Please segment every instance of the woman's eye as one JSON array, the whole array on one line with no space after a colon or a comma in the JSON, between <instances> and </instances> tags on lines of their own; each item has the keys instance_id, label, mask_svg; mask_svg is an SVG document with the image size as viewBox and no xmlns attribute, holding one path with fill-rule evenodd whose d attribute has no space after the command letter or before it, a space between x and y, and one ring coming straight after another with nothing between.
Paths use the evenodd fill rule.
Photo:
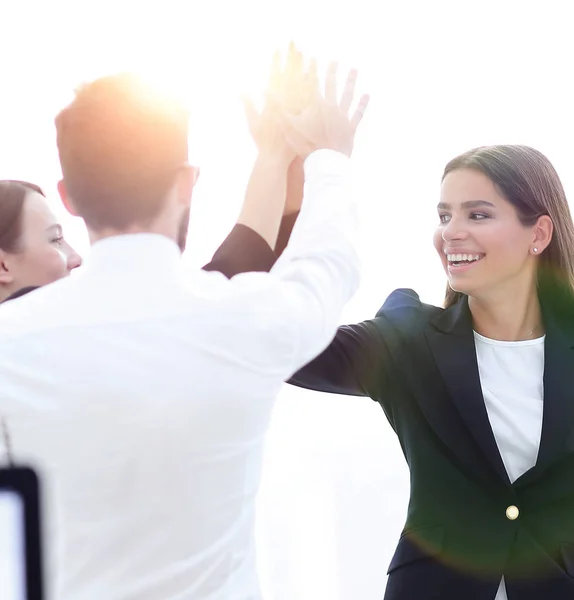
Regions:
<instances>
[{"instance_id":1,"label":"woman's eye","mask_svg":"<svg viewBox=\"0 0 574 600\"><path fill-rule=\"evenodd\" d=\"M472 213L471 215L471 219L476 220L483 220L489 218L489 215L487 215L483 213Z\"/></svg>"},{"instance_id":2,"label":"woman's eye","mask_svg":"<svg viewBox=\"0 0 574 600\"><path fill-rule=\"evenodd\" d=\"M52 243L54 243L58 245L60 245L62 244L64 239L63 236L61 236L54 238L52 241Z\"/></svg>"},{"instance_id":3,"label":"woman's eye","mask_svg":"<svg viewBox=\"0 0 574 600\"><path fill-rule=\"evenodd\" d=\"M439 215L439 220L441 224L447 223L450 217L450 216L446 214L443 214Z\"/></svg>"}]
</instances>

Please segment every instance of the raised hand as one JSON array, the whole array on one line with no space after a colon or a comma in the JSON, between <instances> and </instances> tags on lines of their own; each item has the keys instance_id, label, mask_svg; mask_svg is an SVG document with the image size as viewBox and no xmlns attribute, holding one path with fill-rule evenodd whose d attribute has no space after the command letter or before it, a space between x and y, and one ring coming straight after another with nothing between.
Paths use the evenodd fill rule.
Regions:
<instances>
[{"instance_id":1,"label":"raised hand","mask_svg":"<svg viewBox=\"0 0 574 600\"><path fill-rule=\"evenodd\" d=\"M262 111L258 111L252 100L246 96L242 98L249 129L260 153L282 160L288 164L295 158L296 154L286 141L281 122L281 111L297 112L306 104L307 100L303 98L303 105L299 94L303 87L300 83L304 80L303 67L303 58L292 43L289 48L284 66L279 52L274 53L268 85L265 95L265 101Z\"/></svg>"},{"instance_id":2,"label":"raised hand","mask_svg":"<svg viewBox=\"0 0 574 600\"><path fill-rule=\"evenodd\" d=\"M247 187L244 202L237 223L247 226L260 235L271 248L275 247L282 215L286 205L286 198L299 193L299 187L287 186L287 179L291 180L290 174L293 170L293 164L298 165L297 155L285 140L281 118L281 113L287 107L294 112L306 105L307 99L303 97L301 105L301 90L307 90L308 86L304 85L303 58L291 43L284 68L279 53L274 56L264 107L260 113L250 99L244 99L245 111L250 131L259 151ZM300 203L298 197L294 201Z\"/></svg>"},{"instance_id":3,"label":"raised hand","mask_svg":"<svg viewBox=\"0 0 574 600\"><path fill-rule=\"evenodd\" d=\"M327 70L324 96L320 94L316 82L316 68L312 62L308 73L298 80L300 91L298 96L304 98L306 104L298 114L294 114L288 105L284 105L282 120L285 138L295 153L303 159L317 149L330 149L351 155L357 128L362 119L369 102L369 96L365 94L361 97L353 114L349 115L350 108L354 101L357 71L353 69L349 72L341 99L337 100L337 86L336 82L337 64L332 62Z\"/></svg>"}]
</instances>

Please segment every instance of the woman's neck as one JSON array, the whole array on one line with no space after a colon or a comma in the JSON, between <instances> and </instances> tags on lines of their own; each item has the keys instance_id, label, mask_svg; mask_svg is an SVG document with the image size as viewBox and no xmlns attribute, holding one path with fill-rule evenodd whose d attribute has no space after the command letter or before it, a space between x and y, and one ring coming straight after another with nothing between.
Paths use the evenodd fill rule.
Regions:
<instances>
[{"instance_id":1,"label":"woman's neck","mask_svg":"<svg viewBox=\"0 0 574 600\"><path fill-rule=\"evenodd\" d=\"M544 328L539 300L535 284L526 289L488 297L469 297L469 307L472 315L474 331L488 338L503 341L518 341L538 338L544 335Z\"/></svg>"}]
</instances>

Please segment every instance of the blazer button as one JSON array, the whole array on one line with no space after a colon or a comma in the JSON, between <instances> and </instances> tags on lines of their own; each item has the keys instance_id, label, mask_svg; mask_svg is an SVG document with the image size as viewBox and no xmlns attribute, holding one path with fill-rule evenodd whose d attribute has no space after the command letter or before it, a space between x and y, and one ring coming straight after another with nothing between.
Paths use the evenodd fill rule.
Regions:
<instances>
[{"instance_id":1,"label":"blazer button","mask_svg":"<svg viewBox=\"0 0 574 600\"><path fill-rule=\"evenodd\" d=\"M506 517L510 520L515 520L519 517L520 512L517 506L513 505L510 505L506 510Z\"/></svg>"}]
</instances>

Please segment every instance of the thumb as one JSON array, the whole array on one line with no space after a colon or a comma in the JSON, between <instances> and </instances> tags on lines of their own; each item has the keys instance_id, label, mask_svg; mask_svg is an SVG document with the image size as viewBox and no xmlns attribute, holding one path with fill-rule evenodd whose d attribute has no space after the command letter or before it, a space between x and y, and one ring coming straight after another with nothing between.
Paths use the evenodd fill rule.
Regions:
<instances>
[{"instance_id":1,"label":"thumb","mask_svg":"<svg viewBox=\"0 0 574 600\"><path fill-rule=\"evenodd\" d=\"M287 143L295 153L303 159L314 150L312 142L300 131L298 120L299 122L299 117L287 115L282 115L280 120L284 136Z\"/></svg>"},{"instance_id":2,"label":"thumb","mask_svg":"<svg viewBox=\"0 0 574 600\"><path fill-rule=\"evenodd\" d=\"M250 131L256 131L260 120L260 113L257 109L252 99L246 95L242 95L241 100L243 104L244 111Z\"/></svg>"},{"instance_id":3,"label":"thumb","mask_svg":"<svg viewBox=\"0 0 574 600\"><path fill-rule=\"evenodd\" d=\"M370 98L368 94L364 94L361 98L355 111L351 119L351 125L354 131L356 130L362 119L369 104Z\"/></svg>"}]
</instances>

